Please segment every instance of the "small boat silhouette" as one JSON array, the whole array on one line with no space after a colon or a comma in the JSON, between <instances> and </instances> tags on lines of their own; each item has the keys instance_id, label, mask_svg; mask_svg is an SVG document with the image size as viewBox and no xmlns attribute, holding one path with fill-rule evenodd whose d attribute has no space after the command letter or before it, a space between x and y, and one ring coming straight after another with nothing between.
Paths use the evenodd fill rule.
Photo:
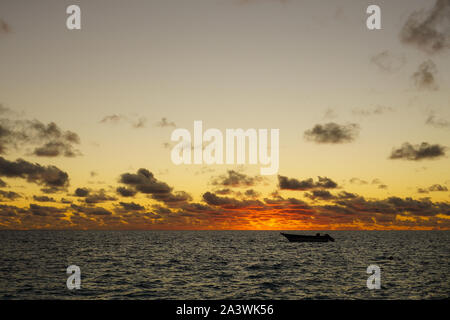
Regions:
<instances>
[{"instance_id":1,"label":"small boat silhouette","mask_svg":"<svg viewBox=\"0 0 450 320\"><path fill-rule=\"evenodd\" d=\"M335 241L332 237L327 234L321 236L318 232L315 236L311 235L302 235L292 234L280 233L290 241L288 242L326 242L330 241L334 242Z\"/></svg>"}]
</instances>

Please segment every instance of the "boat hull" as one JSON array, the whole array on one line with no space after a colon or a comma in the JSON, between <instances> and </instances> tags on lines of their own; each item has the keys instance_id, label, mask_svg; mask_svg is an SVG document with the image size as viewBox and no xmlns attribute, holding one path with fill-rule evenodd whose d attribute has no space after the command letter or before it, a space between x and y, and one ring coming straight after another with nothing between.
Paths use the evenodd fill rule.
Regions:
<instances>
[{"instance_id":1,"label":"boat hull","mask_svg":"<svg viewBox=\"0 0 450 320\"><path fill-rule=\"evenodd\" d=\"M320 236L301 235L291 234L282 233L280 234L287 238L289 242L326 242L330 241L334 242L334 239L328 235Z\"/></svg>"}]
</instances>

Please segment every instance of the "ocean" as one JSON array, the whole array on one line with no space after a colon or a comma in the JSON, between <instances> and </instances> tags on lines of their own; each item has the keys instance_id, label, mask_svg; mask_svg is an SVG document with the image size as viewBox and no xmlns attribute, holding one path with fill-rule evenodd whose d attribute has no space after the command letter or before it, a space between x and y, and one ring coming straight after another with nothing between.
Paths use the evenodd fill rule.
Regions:
<instances>
[{"instance_id":1,"label":"ocean","mask_svg":"<svg viewBox=\"0 0 450 320\"><path fill-rule=\"evenodd\" d=\"M319 231L330 234L337 241L325 243L290 243L277 231L0 231L0 299L197 299L286 299L290 300L307 299L441 299L450 297L450 231ZM65 270L71 265L77 265L81 271L81 288L69 290L66 285L68 275ZM368 290L367 283L369 265L377 265L380 269L381 289ZM290 231L299 234L316 234L312 231Z\"/></svg>"}]
</instances>

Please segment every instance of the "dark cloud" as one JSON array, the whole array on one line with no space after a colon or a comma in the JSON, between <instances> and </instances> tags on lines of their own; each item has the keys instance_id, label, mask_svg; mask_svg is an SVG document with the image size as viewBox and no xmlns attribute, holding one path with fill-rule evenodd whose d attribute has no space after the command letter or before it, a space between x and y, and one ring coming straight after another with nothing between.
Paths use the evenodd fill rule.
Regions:
<instances>
[{"instance_id":1,"label":"dark cloud","mask_svg":"<svg viewBox=\"0 0 450 320\"><path fill-rule=\"evenodd\" d=\"M305 131L304 136L306 140L311 141L322 144L328 143L333 144L346 143L354 141L357 136L358 136L360 128L359 125L355 124L340 125L332 122L325 124L319 124L315 125L312 129Z\"/></svg>"},{"instance_id":2,"label":"dark cloud","mask_svg":"<svg viewBox=\"0 0 450 320\"><path fill-rule=\"evenodd\" d=\"M0 34L7 34L11 33L11 29L8 23L7 24L4 20L0 19Z\"/></svg>"},{"instance_id":3,"label":"dark cloud","mask_svg":"<svg viewBox=\"0 0 450 320\"><path fill-rule=\"evenodd\" d=\"M447 192L448 190L449 189L445 186L439 184L435 184L425 189L423 188L418 188L417 192L420 193L438 192Z\"/></svg>"},{"instance_id":4,"label":"dark cloud","mask_svg":"<svg viewBox=\"0 0 450 320\"><path fill-rule=\"evenodd\" d=\"M33 198L35 201L42 202L55 202L55 199L51 197L45 196L38 196L34 195Z\"/></svg>"},{"instance_id":5,"label":"dark cloud","mask_svg":"<svg viewBox=\"0 0 450 320\"><path fill-rule=\"evenodd\" d=\"M212 185L218 186L231 187L246 187L253 186L265 180L260 176L250 176L243 173L238 172L234 170L228 170L226 174L216 177L212 178Z\"/></svg>"},{"instance_id":6,"label":"dark cloud","mask_svg":"<svg viewBox=\"0 0 450 320\"><path fill-rule=\"evenodd\" d=\"M221 207L226 208L232 209L256 206L263 206L263 203L258 200L244 200L240 201L240 200L228 197L220 197L211 192L207 192L203 194L203 199L207 204Z\"/></svg>"},{"instance_id":7,"label":"dark cloud","mask_svg":"<svg viewBox=\"0 0 450 320\"><path fill-rule=\"evenodd\" d=\"M333 199L336 197L333 195L328 191L319 189L320 190L312 190L311 193L305 193L305 196L313 200L319 199L320 200L328 200Z\"/></svg>"},{"instance_id":8,"label":"dark cloud","mask_svg":"<svg viewBox=\"0 0 450 320\"><path fill-rule=\"evenodd\" d=\"M152 205L154 213L158 214L159 215L165 215L172 214L173 212L172 210L166 207L164 207L160 205Z\"/></svg>"},{"instance_id":9,"label":"dark cloud","mask_svg":"<svg viewBox=\"0 0 450 320\"><path fill-rule=\"evenodd\" d=\"M381 69L381 70L386 72L391 73L395 72L399 70L404 66L406 62L406 58L403 56L398 56L393 54L386 50L385 50L371 57L371 62Z\"/></svg>"},{"instance_id":10,"label":"dark cloud","mask_svg":"<svg viewBox=\"0 0 450 320\"><path fill-rule=\"evenodd\" d=\"M0 217L5 217L9 218L10 217L15 217L24 209L19 208L15 206L12 206L0 204Z\"/></svg>"},{"instance_id":11,"label":"dark cloud","mask_svg":"<svg viewBox=\"0 0 450 320\"><path fill-rule=\"evenodd\" d=\"M88 195L90 191L88 188L77 188L75 191L74 195L78 197L84 197L88 196Z\"/></svg>"},{"instance_id":12,"label":"dark cloud","mask_svg":"<svg viewBox=\"0 0 450 320\"><path fill-rule=\"evenodd\" d=\"M186 192L182 191L176 191L178 192L162 193L156 193L152 195L152 199L163 202L168 206L171 207L175 206L179 206L189 201L192 201L192 196Z\"/></svg>"},{"instance_id":13,"label":"dark cloud","mask_svg":"<svg viewBox=\"0 0 450 320\"><path fill-rule=\"evenodd\" d=\"M356 194L344 191L343 191L339 193L336 198L339 199L353 199L358 197L358 195L356 195Z\"/></svg>"},{"instance_id":14,"label":"dark cloud","mask_svg":"<svg viewBox=\"0 0 450 320\"><path fill-rule=\"evenodd\" d=\"M249 189L245 191L244 194L246 197L255 198L259 197L260 195L261 194L253 189Z\"/></svg>"},{"instance_id":15,"label":"dark cloud","mask_svg":"<svg viewBox=\"0 0 450 320\"><path fill-rule=\"evenodd\" d=\"M37 156L48 157L56 157L62 155L66 157L74 157L80 154L76 152L75 152L72 147L71 145L63 143L64 142L49 142L42 146L37 148L33 151L33 154Z\"/></svg>"},{"instance_id":16,"label":"dark cloud","mask_svg":"<svg viewBox=\"0 0 450 320\"><path fill-rule=\"evenodd\" d=\"M41 166L40 164L28 162L22 159L18 159L13 162L0 157L0 176L11 178L21 178L25 179L29 182L44 186L43 190L53 192L67 188L69 184L69 178L67 173L52 165L46 166Z\"/></svg>"},{"instance_id":17,"label":"dark cloud","mask_svg":"<svg viewBox=\"0 0 450 320\"><path fill-rule=\"evenodd\" d=\"M67 210L64 208L59 208L47 206L42 206L35 204L30 204L30 211L33 215L42 216L63 217L65 217L64 212Z\"/></svg>"},{"instance_id":18,"label":"dark cloud","mask_svg":"<svg viewBox=\"0 0 450 320\"><path fill-rule=\"evenodd\" d=\"M230 189L228 188L224 188L222 189L216 190L215 193L221 195L228 195L233 193L234 192Z\"/></svg>"},{"instance_id":19,"label":"dark cloud","mask_svg":"<svg viewBox=\"0 0 450 320\"><path fill-rule=\"evenodd\" d=\"M278 177L280 189L291 190L308 190L317 188L321 188L330 189L337 188L338 184L331 179L325 177L318 177L318 181L314 182L312 178L304 180L298 180L294 178L287 178L289 177L279 175Z\"/></svg>"},{"instance_id":20,"label":"dark cloud","mask_svg":"<svg viewBox=\"0 0 450 320\"><path fill-rule=\"evenodd\" d=\"M129 203L123 202L118 203L126 210L131 211L140 211L145 210L145 207L142 206L138 204L133 202Z\"/></svg>"},{"instance_id":21,"label":"dark cloud","mask_svg":"<svg viewBox=\"0 0 450 320\"><path fill-rule=\"evenodd\" d=\"M418 69L412 76L415 85L418 89L429 90L438 90L439 86L436 81L436 77L437 69L435 64L431 60L427 60L422 63L418 68Z\"/></svg>"},{"instance_id":22,"label":"dark cloud","mask_svg":"<svg viewBox=\"0 0 450 320\"><path fill-rule=\"evenodd\" d=\"M402 29L400 35L401 41L406 44L413 45L427 53L434 54L450 47L450 0L437 0L431 10L425 11L424 10L415 12L411 14Z\"/></svg>"},{"instance_id":23,"label":"dark cloud","mask_svg":"<svg viewBox=\"0 0 450 320\"><path fill-rule=\"evenodd\" d=\"M380 189L386 189L389 187L385 184L383 184L383 183L380 179L376 178L372 180L371 184L374 185L378 185L376 186Z\"/></svg>"},{"instance_id":24,"label":"dark cloud","mask_svg":"<svg viewBox=\"0 0 450 320\"><path fill-rule=\"evenodd\" d=\"M88 204L92 204L110 201L114 201L118 199L116 197L110 196L106 194L105 190L101 189L101 190L94 192L89 192L89 193L86 197L85 195L84 201Z\"/></svg>"},{"instance_id":25,"label":"dark cloud","mask_svg":"<svg viewBox=\"0 0 450 320\"><path fill-rule=\"evenodd\" d=\"M0 190L0 201L5 200L14 200L22 197L21 196L21 195L13 191L6 191Z\"/></svg>"},{"instance_id":26,"label":"dark cloud","mask_svg":"<svg viewBox=\"0 0 450 320\"><path fill-rule=\"evenodd\" d=\"M83 213L87 215L98 216L111 216L112 214L113 213L101 207L88 207L80 206L72 204L71 207L73 209L77 212Z\"/></svg>"},{"instance_id":27,"label":"dark cloud","mask_svg":"<svg viewBox=\"0 0 450 320\"><path fill-rule=\"evenodd\" d=\"M124 187L118 187L116 190L116 192L120 195L124 197L133 197L137 192L138 191Z\"/></svg>"},{"instance_id":28,"label":"dark cloud","mask_svg":"<svg viewBox=\"0 0 450 320\"><path fill-rule=\"evenodd\" d=\"M345 199L354 199L358 197L358 195L349 192L343 191L340 192L336 195L331 194L328 190L320 189L316 190L313 190L309 193L305 193L305 196L313 200L324 200Z\"/></svg>"},{"instance_id":29,"label":"dark cloud","mask_svg":"<svg viewBox=\"0 0 450 320\"><path fill-rule=\"evenodd\" d=\"M335 201L337 206L333 209L343 210L348 214L358 215L362 216L366 214L385 214L389 215L404 214L408 214L416 216L426 216L424 217L434 216L440 214L450 216L450 205L447 203L435 203L428 199L423 199L417 200L407 197L408 198L391 197L381 200L367 200L362 197L352 199Z\"/></svg>"},{"instance_id":30,"label":"dark cloud","mask_svg":"<svg viewBox=\"0 0 450 320\"><path fill-rule=\"evenodd\" d=\"M446 147L436 144L432 145L428 143L424 142L419 145L413 145L409 143L405 143L399 148L395 148L393 149L389 158L392 159L403 159L408 160L417 161L425 159L433 159L441 157L445 155Z\"/></svg>"},{"instance_id":31,"label":"dark cloud","mask_svg":"<svg viewBox=\"0 0 450 320\"><path fill-rule=\"evenodd\" d=\"M81 155L80 151L73 146L80 143L80 139L78 135L71 131L64 131L53 122L45 124L37 120L14 120L7 118L0 118L0 153L5 154L11 149L17 149L20 147L26 147L30 146L34 148L31 154L43 157L56 157L58 156L73 157Z\"/></svg>"},{"instance_id":32,"label":"dark cloud","mask_svg":"<svg viewBox=\"0 0 450 320\"><path fill-rule=\"evenodd\" d=\"M164 182L158 181L151 172L146 169L142 168L137 171L136 174L129 173L125 173L120 176L120 182L132 188L136 191L146 194L159 194L170 193L173 189Z\"/></svg>"},{"instance_id":33,"label":"dark cloud","mask_svg":"<svg viewBox=\"0 0 450 320\"><path fill-rule=\"evenodd\" d=\"M168 121L167 118L163 117L161 120L156 123L156 126L161 127L176 127L176 124L172 121Z\"/></svg>"},{"instance_id":34,"label":"dark cloud","mask_svg":"<svg viewBox=\"0 0 450 320\"><path fill-rule=\"evenodd\" d=\"M448 188L446 186L438 185L440 184L435 184L429 187L429 191L435 192L436 191L448 191Z\"/></svg>"}]
</instances>

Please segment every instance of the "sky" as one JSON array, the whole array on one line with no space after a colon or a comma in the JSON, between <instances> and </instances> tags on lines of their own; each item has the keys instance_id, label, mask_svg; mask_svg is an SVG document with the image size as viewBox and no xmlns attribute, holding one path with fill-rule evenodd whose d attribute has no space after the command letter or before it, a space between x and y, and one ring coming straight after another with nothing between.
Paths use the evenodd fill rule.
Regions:
<instances>
[{"instance_id":1,"label":"sky","mask_svg":"<svg viewBox=\"0 0 450 320\"><path fill-rule=\"evenodd\" d=\"M449 171L450 103L450 0L353 1L265 0L42 1L5 0L0 3L0 188L0 229L143 229L333 230L450 229L450 175ZM261 176L259 164L211 165L174 165L171 160L171 133L179 127L192 131L195 120L202 120L204 128L280 129L278 174ZM381 9L381 30L368 30L366 7L376 3ZM66 8L74 3L81 8L81 30L68 30Z\"/></svg>"}]
</instances>

